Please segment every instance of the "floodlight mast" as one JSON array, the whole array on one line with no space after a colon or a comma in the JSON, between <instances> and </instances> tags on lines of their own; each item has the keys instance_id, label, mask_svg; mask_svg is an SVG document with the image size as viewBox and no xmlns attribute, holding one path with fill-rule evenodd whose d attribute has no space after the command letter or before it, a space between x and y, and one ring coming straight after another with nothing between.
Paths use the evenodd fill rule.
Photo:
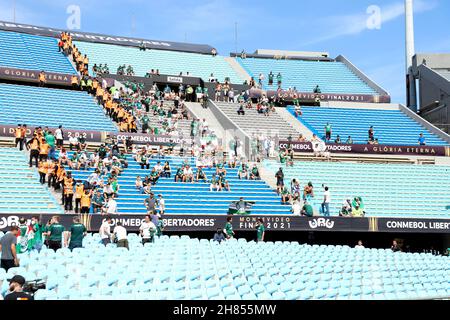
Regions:
<instances>
[{"instance_id":1,"label":"floodlight mast","mask_svg":"<svg viewBox=\"0 0 450 320\"><path fill-rule=\"evenodd\" d=\"M406 74L410 73L409 72L409 69L412 65L412 59L415 53L414 35L413 6L413 0L405 0L405 14L406 20L405 18L406 28Z\"/></svg>"},{"instance_id":2,"label":"floodlight mast","mask_svg":"<svg viewBox=\"0 0 450 320\"><path fill-rule=\"evenodd\" d=\"M413 0L405 0L405 47L406 55L405 62L407 86L406 99L408 108L415 112L418 112L417 85L416 80L412 70L413 58L415 54L414 32L413 9Z\"/></svg>"}]
</instances>

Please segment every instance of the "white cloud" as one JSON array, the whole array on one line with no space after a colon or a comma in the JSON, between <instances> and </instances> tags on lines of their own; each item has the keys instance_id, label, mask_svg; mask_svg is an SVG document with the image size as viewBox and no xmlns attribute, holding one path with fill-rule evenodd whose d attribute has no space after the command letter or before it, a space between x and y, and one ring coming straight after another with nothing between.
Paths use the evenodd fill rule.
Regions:
<instances>
[{"instance_id":1,"label":"white cloud","mask_svg":"<svg viewBox=\"0 0 450 320\"><path fill-rule=\"evenodd\" d=\"M348 35L356 35L368 30L367 25L367 20L369 16L366 12L358 14L334 16L320 19L319 22L327 31L326 35L320 36L315 39L304 44L309 45L318 43ZM405 11L403 2L398 2L381 8L381 27L384 24L403 16ZM432 10L437 7L437 2L434 0L416 0L414 3L414 10L415 14Z\"/></svg>"}]
</instances>

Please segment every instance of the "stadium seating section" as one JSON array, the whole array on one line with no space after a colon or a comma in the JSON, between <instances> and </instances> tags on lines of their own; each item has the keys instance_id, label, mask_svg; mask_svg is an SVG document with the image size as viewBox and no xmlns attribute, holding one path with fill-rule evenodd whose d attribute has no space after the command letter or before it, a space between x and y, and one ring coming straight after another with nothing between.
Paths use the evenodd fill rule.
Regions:
<instances>
[{"instance_id":1,"label":"stadium seating section","mask_svg":"<svg viewBox=\"0 0 450 320\"><path fill-rule=\"evenodd\" d=\"M0 66L7 67L41 71L71 74L77 73L68 59L62 53L58 52L57 42L57 38L44 37L14 32L0 31Z\"/></svg>"},{"instance_id":2,"label":"stadium seating section","mask_svg":"<svg viewBox=\"0 0 450 320\"><path fill-rule=\"evenodd\" d=\"M283 60L252 58L245 58L247 59L236 58L246 71L257 81L261 72L265 77L263 84L263 89L274 90L278 88L276 76L280 72L282 76L282 88L285 89L296 87L297 91L302 92L313 92L314 88L318 85L323 93L357 93L362 94L377 95L377 92L373 89L355 74L342 62L326 62L299 60ZM268 76L271 71L274 75L274 85L268 86Z\"/></svg>"},{"instance_id":3,"label":"stadium seating section","mask_svg":"<svg viewBox=\"0 0 450 320\"><path fill-rule=\"evenodd\" d=\"M90 68L95 64L107 64L111 73L115 74L118 67L125 64L133 67L136 76L143 76L152 69L159 69L161 74L178 76L182 71L185 76L188 71L190 76L203 78L206 82L212 73L222 83L226 77L230 78L231 83L241 84L244 80L238 75L227 61L221 56L216 56L182 52L159 50L151 50L141 51L136 47L130 47L73 41L83 54L87 54L90 60Z\"/></svg>"},{"instance_id":4,"label":"stadium seating section","mask_svg":"<svg viewBox=\"0 0 450 320\"><path fill-rule=\"evenodd\" d=\"M297 242L248 242L244 239L235 239L219 244L213 241L193 239L186 236L163 236L143 247L137 234L129 234L130 250L116 248L115 244L101 245L98 233L84 238L84 248L71 250L59 249L56 253L45 248L40 254L34 253L20 255L21 267L11 269L6 273L0 268L0 287L3 293L8 287L7 279L18 273L29 279L45 279L48 288L36 292L35 300L100 300L104 299L139 300L162 300L166 299L181 300L251 300L255 299L272 300L375 300L380 299L401 300L449 298L450 292L450 258L428 254L394 253L389 249L358 249L345 246L301 245Z\"/></svg>"},{"instance_id":5,"label":"stadium seating section","mask_svg":"<svg viewBox=\"0 0 450 320\"><path fill-rule=\"evenodd\" d=\"M449 202L450 196L450 166L424 166L396 164L389 165L381 164L365 164L321 162L295 162L294 166L283 168L286 184L289 189L291 180L295 178L304 186L311 181L315 189L315 206L318 211L323 198L322 184L329 186L332 197L330 208L331 216L337 216L343 202L346 198L362 197L368 216L385 217L410 217L449 218L450 212ZM273 161L266 161L263 165L274 173L281 165Z\"/></svg>"},{"instance_id":6,"label":"stadium seating section","mask_svg":"<svg viewBox=\"0 0 450 320\"><path fill-rule=\"evenodd\" d=\"M246 133L251 136L254 133L261 132L270 136L273 137L277 135L281 139L286 139L290 134L292 137L296 137L300 134L276 112L271 112L268 117L257 113L255 106L251 109L245 109L245 115L237 115L238 104L215 102L219 109L239 127Z\"/></svg>"},{"instance_id":7,"label":"stadium seating section","mask_svg":"<svg viewBox=\"0 0 450 320\"><path fill-rule=\"evenodd\" d=\"M29 126L46 126L56 128L60 125L67 129L82 130L111 131L117 131L117 129L112 123L104 114L102 109L87 92L34 87L21 85L0 84L0 123L9 125L26 124Z\"/></svg>"},{"instance_id":8,"label":"stadium seating section","mask_svg":"<svg viewBox=\"0 0 450 320\"><path fill-rule=\"evenodd\" d=\"M142 178L149 174L159 160L162 166L166 160L171 164L172 178L160 178L155 186L152 186L152 191L155 195L162 194L166 201L166 214L227 214L230 202L239 200L240 196L249 201L256 201L251 213L260 214L290 214L289 208L280 204L280 200L277 196L264 181L240 180L237 176L238 169L231 169L226 167L228 180L232 191L209 192L210 184L202 182L190 183L174 182L174 175L178 167L186 161L193 169L195 175L196 173L195 167L196 163L195 158L167 157L163 159L151 158L150 170L141 169L139 164L128 155L129 166L119 178L118 212L122 214L145 214L144 200L148 195L140 194L135 185L135 180L138 175ZM74 178L78 180L85 180L93 172L91 171L73 171ZM208 179L215 173L215 169L204 169Z\"/></svg>"},{"instance_id":9,"label":"stadium seating section","mask_svg":"<svg viewBox=\"0 0 450 320\"><path fill-rule=\"evenodd\" d=\"M39 214L43 213L54 214L58 214L63 213L62 209L47 189L39 184L39 179L38 174L30 169L23 153L13 148L0 148L0 212L3 214L9 214L32 213Z\"/></svg>"},{"instance_id":10,"label":"stadium seating section","mask_svg":"<svg viewBox=\"0 0 450 320\"><path fill-rule=\"evenodd\" d=\"M347 108L308 107L302 107L303 115L297 119L320 137L324 137L324 127L329 122L332 126L333 130L332 135L333 142L338 134L344 144L350 134L355 144L366 144L368 139L368 131L370 126L374 127L374 136L378 139L380 144L395 145L418 145L419 134L423 132L427 145L439 146L448 145L445 141L399 110L382 110ZM294 107L291 106L287 108L294 116Z\"/></svg>"}]
</instances>

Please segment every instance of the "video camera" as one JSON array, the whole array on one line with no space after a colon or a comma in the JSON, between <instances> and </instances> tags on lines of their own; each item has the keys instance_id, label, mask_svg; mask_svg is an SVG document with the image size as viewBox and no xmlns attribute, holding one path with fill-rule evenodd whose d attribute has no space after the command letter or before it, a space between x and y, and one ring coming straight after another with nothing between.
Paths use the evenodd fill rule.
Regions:
<instances>
[{"instance_id":1,"label":"video camera","mask_svg":"<svg viewBox=\"0 0 450 320\"><path fill-rule=\"evenodd\" d=\"M23 286L23 291L32 295L34 295L34 293L40 289L46 289L46 284L44 280L42 279L35 279L37 280L27 281Z\"/></svg>"}]
</instances>

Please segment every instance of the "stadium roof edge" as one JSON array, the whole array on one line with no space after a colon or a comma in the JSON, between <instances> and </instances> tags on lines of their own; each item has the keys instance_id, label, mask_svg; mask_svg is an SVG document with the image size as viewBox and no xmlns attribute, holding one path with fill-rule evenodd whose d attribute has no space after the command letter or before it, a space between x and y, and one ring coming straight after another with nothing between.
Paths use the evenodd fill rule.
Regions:
<instances>
[{"instance_id":1,"label":"stadium roof edge","mask_svg":"<svg viewBox=\"0 0 450 320\"><path fill-rule=\"evenodd\" d=\"M101 34L98 33L82 32L75 30L68 30L56 28L52 28L4 21L0 21L0 30L7 31L30 34L34 35L52 37L56 37L63 31L71 33L74 40L110 44L117 45L138 47L143 41L148 49L151 49L186 52L204 54L211 54L214 48L212 46L204 44L196 44L177 42L152 40L140 38L126 37Z\"/></svg>"}]
</instances>

